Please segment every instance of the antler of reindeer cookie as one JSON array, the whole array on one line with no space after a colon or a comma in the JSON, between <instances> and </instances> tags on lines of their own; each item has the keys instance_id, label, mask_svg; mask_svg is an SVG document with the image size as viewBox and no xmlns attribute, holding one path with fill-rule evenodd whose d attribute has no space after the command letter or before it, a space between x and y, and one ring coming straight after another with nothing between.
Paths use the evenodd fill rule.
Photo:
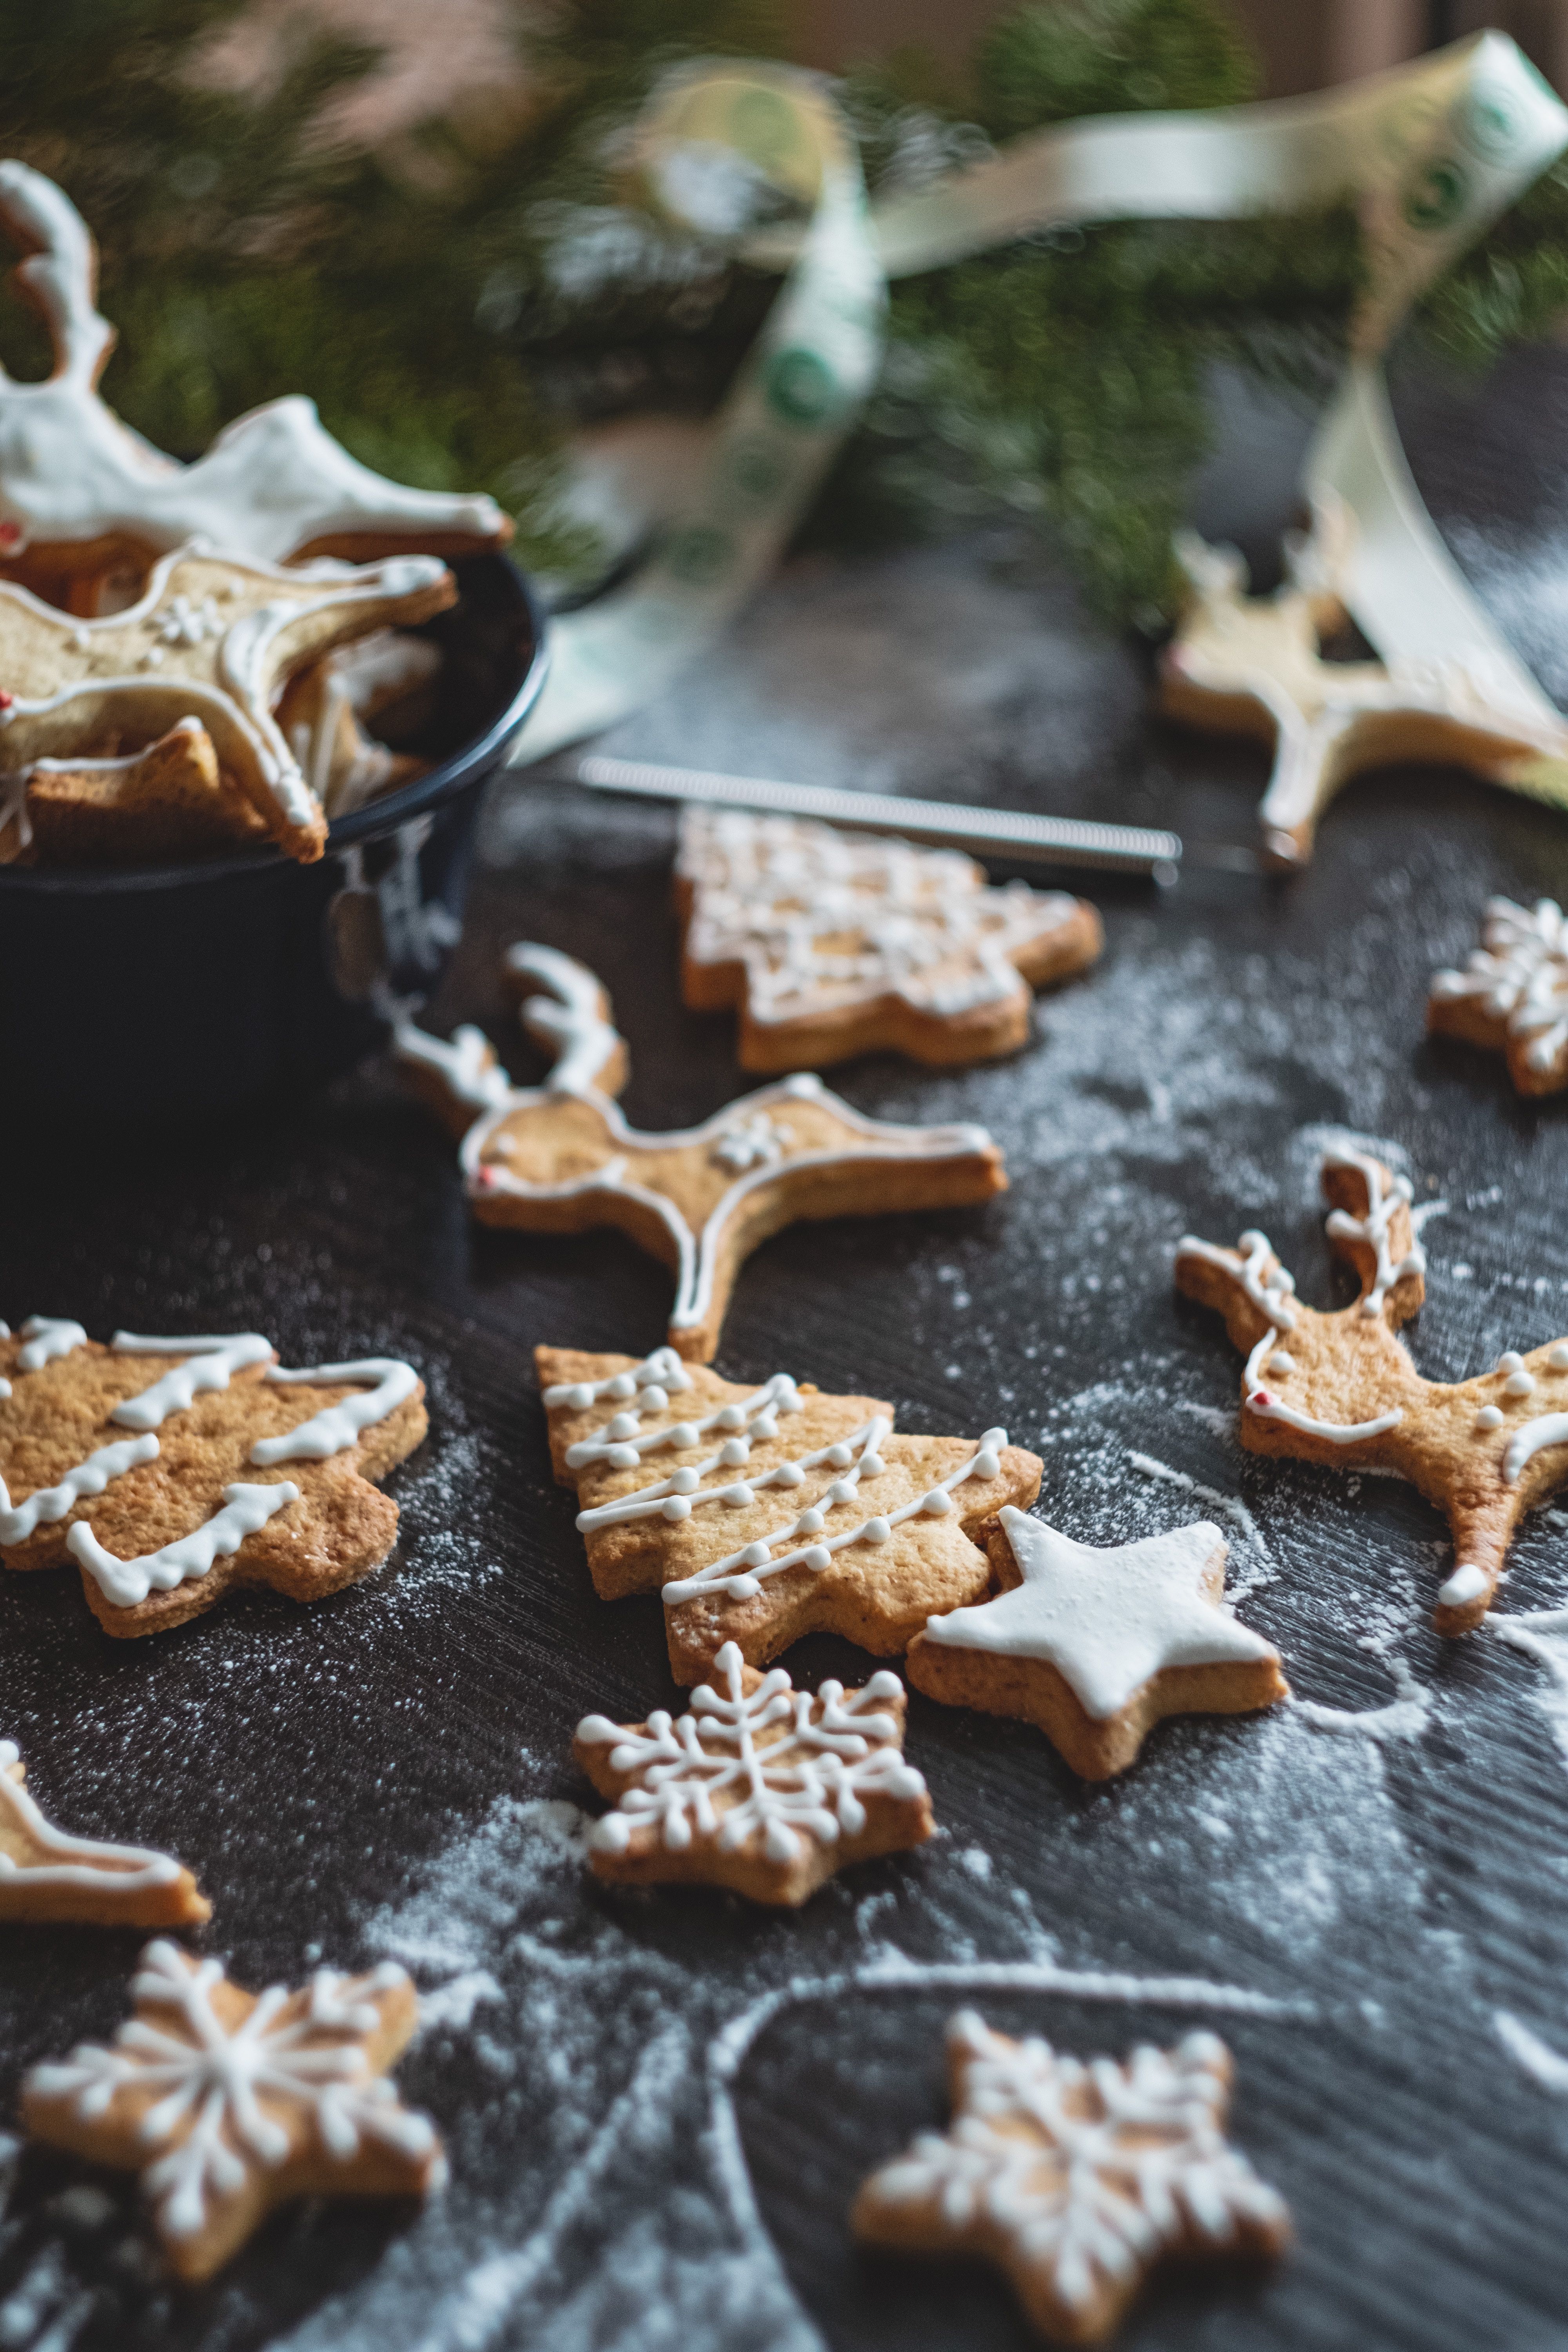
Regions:
<instances>
[{"instance_id":1,"label":"antler of reindeer cookie","mask_svg":"<svg viewBox=\"0 0 1568 2352\"><path fill-rule=\"evenodd\" d=\"M1470 664L1325 660L1321 644L1349 624L1338 591L1354 521L1338 502L1316 506L1310 533L1286 541L1286 582L1273 595L1249 596L1246 562L1234 548L1210 546L1194 532L1178 533L1174 551L1189 586L1189 603L1160 663L1160 705L1164 714L1204 730L1263 738L1275 745L1274 766L1258 814L1265 862L1284 869L1310 860L1319 817L1344 783L1370 767L1426 759L1460 766L1489 781L1514 781L1522 766L1568 754L1568 729L1544 727L1532 712L1512 706L1502 683L1487 675L1483 658Z\"/></svg>"},{"instance_id":2,"label":"antler of reindeer cookie","mask_svg":"<svg viewBox=\"0 0 1568 2352\"><path fill-rule=\"evenodd\" d=\"M17 383L0 373L0 561L29 583L59 582L152 558L199 535L230 552L275 561L330 553L355 560L396 551L447 555L510 538L511 524L489 498L414 490L388 480L355 461L321 426L313 402L297 395L271 402L230 424L195 464L178 465L130 430L101 400L96 386L116 335L96 309L96 257L92 239L76 209L52 182L19 161L0 162L0 223L25 255L16 272L22 289L44 319L54 347L55 371L41 383Z\"/></svg>"},{"instance_id":3,"label":"antler of reindeer cookie","mask_svg":"<svg viewBox=\"0 0 1568 2352\"><path fill-rule=\"evenodd\" d=\"M616 1226L675 1271L677 1290L668 1342L687 1360L710 1361L739 1266L762 1240L797 1220L975 1203L1005 1188L1002 1153L984 1129L973 1126L921 1127L869 1120L806 1073L744 1096L697 1128L660 1134L632 1129L611 1097L626 1079L626 1046L611 1024L606 992L583 966L555 950L520 944L506 958L510 980L542 989L521 1005L522 1023L557 1058L542 1087L513 1088L480 1031L460 1028L449 1046L405 1021L395 1025L394 1045L415 1087L461 1139L460 1161L470 1204L480 1222L548 1234Z\"/></svg>"},{"instance_id":4,"label":"antler of reindeer cookie","mask_svg":"<svg viewBox=\"0 0 1568 2352\"><path fill-rule=\"evenodd\" d=\"M1264 1234L1249 1230L1233 1251L1186 1235L1178 1244L1174 1275L1180 1291L1223 1314L1230 1339L1246 1355L1239 1434L1247 1451L1309 1460L1348 1472L1380 1466L1399 1473L1447 1516L1457 1563L1439 1591L1435 1626L1444 1635L1467 1633L1485 1617L1519 1519L1568 1480L1568 1339L1501 1357L1492 1372L1453 1386L1423 1379L1394 1335L1423 1304L1425 1257L1412 1230L1409 1184L1369 1155L1352 1150L1326 1154L1321 1174L1331 1244L1355 1270L1362 1288L1354 1305L1324 1314L1302 1301Z\"/></svg>"}]
</instances>

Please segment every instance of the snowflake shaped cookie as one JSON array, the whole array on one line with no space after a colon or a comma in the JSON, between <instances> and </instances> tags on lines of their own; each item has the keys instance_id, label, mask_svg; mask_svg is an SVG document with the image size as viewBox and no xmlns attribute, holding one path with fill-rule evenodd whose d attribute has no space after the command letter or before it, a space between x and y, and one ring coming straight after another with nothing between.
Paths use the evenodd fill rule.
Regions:
<instances>
[{"instance_id":1,"label":"snowflake shaped cookie","mask_svg":"<svg viewBox=\"0 0 1568 2352\"><path fill-rule=\"evenodd\" d=\"M590 1859L597 1875L619 1884L700 1883L723 1885L768 1905L799 1906L831 1874L854 1862L910 1848L931 1836L933 1826L924 1780L902 1758L906 1697L896 1675L879 1672L863 1688L847 1693L837 1680L823 1683L816 1696L793 1689L789 1674L777 1667L764 1676L745 1665L737 1644L728 1643L714 1660L718 1688L704 1684L692 1693L691 1712L675 1719L659 1710L641 1725L623 1726L593 1715L578 1725L574 1757L599 1791L616 1801L590 1836Z\"/></svg>"},{"instance_id":2,"label":"snowflake shaped cookie","mask_svg":"<svg viewBox=\"0 0 1568 2352\"><path fill-rule=\"evenodd\" d=\"M1103 1550L1075 1542L1039 1520L1009 1507L983 1530L1000 1596L932 1619L910 1647L906 1669L914 1686L938 1700L1037 1723L1080 1776L1100 1780L1129 1768L1155 1723L1175 1713L1249 1713L1289 1696L1274 1647L1237 1620L1223 1604L1226 1546L1216 1527L1203 1522Z\"/></svg>"},{"instance_id":3,"label":"snowflake shaped cookie","mask_svg":"<svg viewBox=\"0 0 1568 2352\"><path fill-rule=\"evenodd\" d=\"M676 870L678 901L686 921L682 966L683 999L694 1010L741 1006L738 1055L742 1068L765 1072L819 1066L863 1051L891 1047L927 1064L955 1064L1007 1053L1028 1040L1032 989L1093 963L1104 942L1099 915L1086 901L1018 884L989 888L983 869L962 855L803 821L697 807L684 811Z\"/></svg>"},{"instance_id":4,"label":"snowflake shaped cookie","mask_svg":"<svg viewBox=\"0 0 1568 2352\"><path fill-rule=\"evenodd\" d=\"M731 1286L743 1261L762 1241L795 1221L979 1203L1006 1187L1001 1153L984 1129L971 1126L921 1127L868 1119L807 1074L742 1097L695 1129L663 1133L632 1129L606 1091L625 1083L627 1064L600 984L581 964L555 950L523 944L509 951L508 971L543 988L522 1005L523 1023L556 1054L555 1066L542 1088L512 1088L478 1031L465 1029L448 1045L404 1022L394 1034L397 1053L418 1091L463 1138L459 1158L472 1210L483 1223L550 1234L616 1226L674 1270L678 1288L668 1339L683 1358L704 1363L715 1354Z\"/></svg>"},{"instance_id":5,"label":"snowflake shaped cookie","mask_svg":"<svg viewBox=\"0 0 1568 2352\"><path fill-rule=\"evenodd\" d=\"M952 2019L947 2040L954 2120L947 2135L925 2134L865 2182L853 2207L852 2226L863 2242L900 2252L981 2255L1005 2273L1033 2325L1050 2340L1070 2344L1100 2340L1113 2328L1152 2265L1165 2256L1276 2256L1290 2239L1289 2209L1224 2136L1233 2069L1228 2050L1213 2033L1194 2032L1170 2052L1142 2045L1126 2060L1071 2058L1035 2037L1019 2042L992 2032L969 2011Z\"/></svg>"},{"instance_id":6,"label":"snowflake shaped cookie","mask_svg":"<svg viewBox=\"0 0 1568 2352\"><path fill-rule=\"evenodd\" d=\"M153 1338L121 1331L103 1347L73 1320L31 1317L15 1337L0 1323L0 1562L16 1570L78 1565L87 1601L107 1632L126 1637L162 1630L211 1608L230 1587L262 1583L301 1601L317 1599L364 1575L384 1559L395 1537L398 1509L374 1485L421 1442L427 1425L418 1375L398 1360L373 1359L290 1371L279 1366L270 1342L259 1333Z\"/></svg>"},{"instance_id":7,"label":"snowflake shaped cookie","mask_svg":"<svg viewBox=\"0 0 1568 2352\"><path fill-rule=\"evenodd\" d=\"M187 2280L205 2279L229 2259L273 2206L300 2196L420 2196L442 2182L445 2160L429 2120L403 2107L384 2076L408 2042L417 2020L417 1998L405 1971L389 1962L357 1979L323 1969L299 1992L274 1986L256 1997L229 1983L216 1959L197 1960L160 1940L147 1947L131 1990L136 2011L110 2045L81 2044L65 2060L36 2066L22 2085L22 2119L31 2137L93 2160L142 2173L171 2267Z\"/></svg>"},{"instance_id":8,"label":"snowflake shaped cookie","mask_svg":"<svg viewBox=\"0 0 1568 2352\"><path fill-rule=\"evenodd\" d=\"M1518 1521L1568 1480L1568 1339L1500 1357L1492 1372L1453 1385L1424 1380L1394 1335L1423 1304L1425 1257L1411 1231L1411 1186L1365 1152L1327 1153L1321 1171L1330 1244L1360 1277L1361 1297L1339 1313L1321 1313L1300 1300L1265 1234L1249 1230L1232 1251L1187 1235L1178 1244L1174 1277L1182 1292L1224 1315L1231 1341L1246 1354L1239 1434L1247 1451L1301 1458L1352 1474L1373 1465L1396 1471L1447 1516L1457 1564L1439 1590L1434 1622L1439 1633L1468 1632L1487 1614Z\"/></svg>"},{"instance_id":9,"label":"snowflake shaped cookie","mask_svg":"<svg viewBox=\"0 0 1568 2352\"><path fill-rule=\"evenodd\" d=\"M1427 1008L1427 1029L1504 1054L1514 1087L1522 1094L1541 1097L1568 1086L1568 926L1556 901L1542 898L1530 910L1500 896L1486 902L1481 947L1471 953L1463 971L1439 970L1431 982Z\"/></svg>"},{"instance_id":10,"label":"snowflake shaped cookie","mask_svg":"<svg viewBox=\"0 0 1568 2352\"><path fill-rule=\"evenodd\" d=\"M535 1351L557 1478L576 1489L591 1573L602 1598L653 1590L662 1592L671 1672L682 1685L701 1681L731 1641L750 1665L763 1666L807 1632L835 1631L880 1656L900 1654L930 1617L984 1596L990 1571L971 1533L1005 1503L1033 1500L1042 1465L994 1428L976 1440L892 1434L892 1407L877 1400L827 1396L782 1372L753 1387L731 1383L663 1349L644 1360L540 1348Z\"/></svg>"},{"instance_id":11,"label":"snowflake shaped cookie","mask_svg":"<svg viewBox=\"0 0 1568 2352\"><path fill-rule=\"evenodd\" d=\"M1349 625L1339 591L1355 520L1343 506L1319 505L1310 537L1287 548L1287 583L1272 595L1248 596L1246 563L1233 548L1210 547L1191 531L1178 534L1175 551L1189 583L1188 605L1161 661L1160 707L1169 716L1205 730L1261 738L1274 744L1274 768L1258 814L1264 862L1286 869L1310 859L1319 818L1343 784L1366 769L1417 759L1458 765L1491 781L1516 783L1544 758L1560 762L1568 753L1568 729L1520 703L1509 678L1492 675L1484 663L1325 660L1321 642Z\"/></svg>"},{"instance_id":12,"label":"snowflake shaped cookie","mask_svg":"<svg viewBox=\"0 0 1568 2352\"><path fill-rule=\"evenodd\" d=\"M211 1906L198 1892L193 1874L168 1854L68 1835L49 1823L24 1787L25 1769L15 1742L0 1739L0 1921L54 1922L141 1927L199 1926L211 1916Z\"/></svg>"}]
</instances>

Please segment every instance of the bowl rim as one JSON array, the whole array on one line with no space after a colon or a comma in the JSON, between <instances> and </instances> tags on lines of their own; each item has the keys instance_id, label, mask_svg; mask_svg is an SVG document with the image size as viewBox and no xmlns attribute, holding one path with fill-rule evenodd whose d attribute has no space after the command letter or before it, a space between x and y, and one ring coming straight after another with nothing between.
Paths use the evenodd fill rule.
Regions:
<instances>
[{"instance_id":1,"label":"bowl rim","mask_svg":"<svg viewBox=\"0 0 1568 2352\"><path fill-rule=\"evenodd\" d=\"M372 801L330 826L322 860L366 840L382 837L447 800L481 771L499 764L500 753L518 734L542 692L550 666L546 613L533 583L503 548L477 549L464 562L490 560L503 564L516 584L532 632L532 656L511 698L487 729L397 791ZM248 875L259 876L299 865L274 843L231 855L155 867L0 866L0 891L85 893L156 891Z\"/></svg>"}]
</instances>

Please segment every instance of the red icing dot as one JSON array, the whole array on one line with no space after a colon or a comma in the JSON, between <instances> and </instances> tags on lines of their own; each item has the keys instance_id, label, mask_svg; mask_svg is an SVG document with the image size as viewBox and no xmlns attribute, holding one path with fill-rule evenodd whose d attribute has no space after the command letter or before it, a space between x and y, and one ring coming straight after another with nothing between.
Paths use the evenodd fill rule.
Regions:
<instances>
[{"instance_id":1,"label":"red icing dot","mask_svg":"<svg viewBox=\"0 0 1568 2352\"><path fill-rule=\"evenodd\" d=\"M15 698L14 695L7 691L0 690L0 710L8 709L14 706Z\"/></svg>"},{"instance_id":2,"label":"red icing dot","mask_svg":"<svg viewBox=\"0 0 1568 2352\"><path fill-rule=\"evenodd\" d=\"M13 520L0 521L0 547L12 548L18 544L23 535L21 527Z\"/></svg>"},{"instance_id":3,"label":"red icing dot","mask_svg":"<svg viewBox=\"0 0 1568 2352\"><path fill-rule=\"evenodd\" d=\"M1262 1411L1267 1409L1272 1404L1273 1401L1268 1391L1259 1389L1247 1399L1248 1403L1254 1410Z\"/></svg>"},{"instance_id":4,"label":"red icing dot","mask_svg":"<svg viewBox=\"0 0 1568 2352\"><path fill-rule=\"evenodd\" d=\"M481 1187L487 1188L492 1186L495 1181L493 1170L488 1164L481 1164L477 1171L478 1181Z\"/></svg>"}]
</instances>

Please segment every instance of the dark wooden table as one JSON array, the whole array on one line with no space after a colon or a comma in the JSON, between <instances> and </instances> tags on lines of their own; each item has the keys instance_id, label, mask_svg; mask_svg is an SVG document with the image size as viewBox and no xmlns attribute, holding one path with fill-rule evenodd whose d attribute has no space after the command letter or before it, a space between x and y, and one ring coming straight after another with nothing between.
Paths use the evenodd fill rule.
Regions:
<instances>
[{"instance_id":1,"label":"dark wooden table","mask_svg":"<svg viewBox=\"0 0 1568 2352\"><path fill-rule=\"evenodd\" d=\"M1238 1364L1216 1323L1173 1297L1173 1241L1265 1224L1314 1301L1342 1295L1322 1243L1314 1173L1323 1138L1348 1127L1395 1153L1428 1203L1429 1302L1412 1339L1422 1369L1453 1379L1568 1328L1567 1101L1521 1103L1493 1060L1422 1041L1426 975L1470 947L1482 898L1568 888L1565 818L1442 772L1411 769L1354 786L1326 822L1317 863L1291 884L1194 869L1173 895L1102 888L1110 946L1098 973L1040 1005L1037 1043L1010 1063L940 1076L877 1058L841 1074L851 1099L884 1117L984 1119L1007 1147L1013 1190L988 1210L788 1232L741 1279L720 1360L731 1377L796 1376L896 1400L902 1428L973 1433L996 1421L1046 1456L1043 1508L1077 1537L1118 1541L1231 1505L1232 1572L1303 1697L1355 1716L1416 1695L1394 1719L1326 1730L1296 1713L1166 1726L1123 1780L1086 1789L1034 1731L912 1701L909 1751L930 1779L943 1834L922 1853L853 1871L793 1917L702 1895L612 1895L584 1874L569 1732L587 1709L631 1718L671 1699L656 1597L605 1607L591 1593L568 1495L551 1483L530 1361L535 1341L643 1349L662 1336L668 1277L615 1237L553 1244L478 1233L464 1213L449 1146L381 1069L268 1118L141 1139L5 1132L0 1311L69 1313L91 1328L267 1329L290 1361L405 1353L430 1383L431 1439L395 1481L403 1539L384 1571L308 1614L258 1597L134 1645L101 1638L68 1575L5 1580L0 1714L49 1811L79 1830L177 1848L216 1901L208 1941L247 1985L396 1956L426 1989L427 2024L400 2078L448 2137L453 2185L430 2210L305 2207L278 2218L209 2290L174 2294L145 2262L132 2190L54 2157L17 2156L0 2231L0 2347L596 2352L919 2352L1025 2344L1009 2296L984 2273L903 2270L856 2255L844 2220L853 2184L942 2108L940 2031L957 2005L1087 2051L1216 2024L1238 2055L1238 2137L1297 2210L1299 2250L1276 2275L1162 2281L1123 2337L1145 2348L1568 2346L1568 2111L1504 2047L1499 2011L1568 2053L1568 1701L1543 1667L1488 1633L1446 1646L1428 1629L1445 1531L1410 1488L1243 1457L1232 1436ZM1150 720L1144 654L1087 623L1059 573L1002 527L956 545L790 566L728 647L612 745L704 764L1173 824L1191 838L1249 843L1263 761ZM555 769L495 795L468 938L434 1019L489 1018L520 1076L538 1066L500 1013L494 950L519 935L570 948L605 975L633 1051L628 1112L648 1126L696 1119L739 1090L729 1023L678 1005L666 814L581 794ZM1568 360L1520 359L1485 391L1407 390L1400 402L1417 471L1457 550L1547 682L1568 694ZM5 2106L25 2065L118 2022L137 1937L10 1928L0 1942ZM1199 519L1266 556L1287 511L1299 425L1232 394ZM1541 1514L1517 1545L1505 1612L1563 1597L1562 1524ZM861 1671L858 1653L818 1640L791 1656L798 1679Z\"/></svg>"}]
</instances>

